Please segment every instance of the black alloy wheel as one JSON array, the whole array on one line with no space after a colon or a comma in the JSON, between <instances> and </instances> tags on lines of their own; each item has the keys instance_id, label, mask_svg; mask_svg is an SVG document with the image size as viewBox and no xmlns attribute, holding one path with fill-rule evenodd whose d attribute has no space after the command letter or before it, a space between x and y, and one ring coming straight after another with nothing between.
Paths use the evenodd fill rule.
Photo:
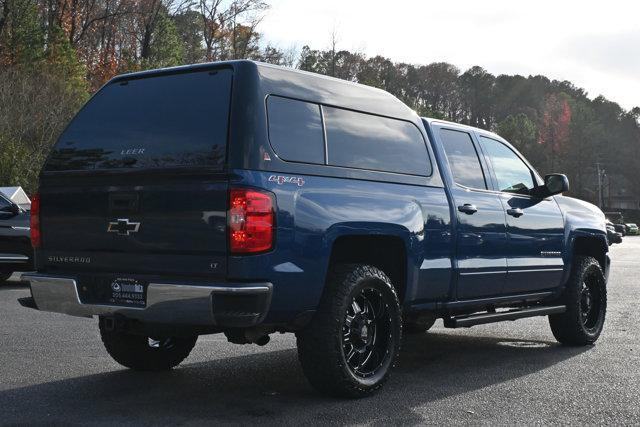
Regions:
<instances>
[{"instance_id":1,"label":"black alloy wheel","mask_svg":"<svg viewBox=\"0 0 640 427\"><path fill-rule=\"evenodd\" d=\"M599 277L593 274L592 274L585 277L582 283L580 298L580 313L584 328L592 333L596 327L597 327L600 319L601 313L602 297Z\"/></svg>"},{"instance_id":2,"label":"black alloy wheel","mask_svg":"<svg viewBox=\"0 0 640 427\"><path fill-rule=\"evenodd\" d=\"M343 355L349 368L354 375L364 379L375 375L390 357L390 352L393 348L392 319L388 301L380 290L370 287L364 287L359 294L353 296L351 302L348 306L343 326L343 334L342 343Z\"/></svg>"},{"instance_id":3,"label":"black alloy wheel","mask_svg":"<svg viewBox=\"0 0 640 427\"><path fill-rule=\"evenodd\" d=\"M582 346L592 344L598 339L603 329L606 315L607 297L606 280L601 265L595 258L586 256L577 256L572 265L570 277L565 285L564 291L558 302L566 305L566 312L548 316L553 335L562 344L574 346Z\"/></svg>"},{"instance_id":4,"label":"black alloy wheel","mask_svg":"<svg viewBox=\"0 0 640 427\"><path fill-rule=\"evenodd\" d=\"M305 374L313 386L321 392L335 396L356 398L370 395L382 387L386 381L399 353L402 335L402 312L396 291L389 277L381 270L374 266L363 264L339 264L331 267L325 290L315 315L308 326L296 333L299 359Z\"/></svg>"}]
</instances>

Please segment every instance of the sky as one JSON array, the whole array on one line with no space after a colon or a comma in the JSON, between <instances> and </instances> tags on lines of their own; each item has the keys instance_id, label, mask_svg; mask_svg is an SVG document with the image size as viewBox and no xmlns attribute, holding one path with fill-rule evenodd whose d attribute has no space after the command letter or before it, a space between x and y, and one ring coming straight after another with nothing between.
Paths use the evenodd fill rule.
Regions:
<instances>
[{"instance_id":1,"label":"sky","mask_svg":"<svg viewBox=\"0 0 640 427\"><path fill-rule=\"evenodd\" d=\"M545 75L551 79L568 80L587 91L591 98L602 95L628 109L640 105L640 1L634 0L552 0L525 1L521 0L451 0L447 1L413 0L270 0L271 6L259 28L266 41L285 49L307 45L316 50L329 48L332 29L337 33L338 48L361 52L369 56L382 55L395 61L422 64L442 61L452 63L463 71L477 64L494 74Z\"/></svg>"}]
</instances>

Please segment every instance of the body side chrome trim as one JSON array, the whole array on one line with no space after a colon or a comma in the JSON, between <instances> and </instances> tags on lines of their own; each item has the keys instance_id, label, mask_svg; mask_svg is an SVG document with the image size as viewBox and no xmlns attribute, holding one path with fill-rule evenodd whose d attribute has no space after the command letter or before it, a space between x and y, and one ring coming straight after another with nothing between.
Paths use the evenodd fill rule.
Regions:
<instances>
[{"instance_id":1,"label":"body side chrome trim","mask_svg":"<svg viewBox=\"0 0 640 427\"><path fill-rule=\"evenodd\" d=\"M489 271L469 272L460 272L459 274L462 276L478 275L489 274L507 274L507 270L501 270L497 271Z\"/></svg>"},{"instance_id":2,"label":"body side chrome trim","mask_svg":"<svg viewBox=\"0 0 640 427\"><path fill-rule=\"evenodd\" d=\"M539 269L511 269L507 272L512 273L520 273L524 272L524 273L545 272L560 272L564 271L564 268L541 268Z\"/></svg>"},{"instance_id":3,"label":"body side chrome trim","mask_svg":"<svg viewBox=\"0 0 640 427\"><path fill-rule=\"evenodd\" d=\"M564 268L551 268L529 269L518 269L510 268L509 270L493 271L468 272L460 272L459 274L462 276L478 275L491 274L500 274L521 273L547 272L560 272L564 271Z\"/></svg>"}]
</instances>

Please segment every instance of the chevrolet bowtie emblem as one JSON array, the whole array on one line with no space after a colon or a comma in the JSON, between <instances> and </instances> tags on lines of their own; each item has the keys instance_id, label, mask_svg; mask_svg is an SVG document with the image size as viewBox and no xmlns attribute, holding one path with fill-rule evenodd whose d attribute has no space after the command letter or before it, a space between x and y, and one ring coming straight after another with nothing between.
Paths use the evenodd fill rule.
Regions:
<instances>
[{"instance_id":1,"label":"chevrolet bowtie emblem","mask_svg":"<svg viewBox=\"0 0 640 427\"><path fill-rule=\"evenodd\" d=\"M130 222L129 219L118 219L109 223L107 231L111 233L116 233L119 235L124 235L128 236L132 233L138 233L140 226L140 222Z\"/></svg>"}]
</instances>

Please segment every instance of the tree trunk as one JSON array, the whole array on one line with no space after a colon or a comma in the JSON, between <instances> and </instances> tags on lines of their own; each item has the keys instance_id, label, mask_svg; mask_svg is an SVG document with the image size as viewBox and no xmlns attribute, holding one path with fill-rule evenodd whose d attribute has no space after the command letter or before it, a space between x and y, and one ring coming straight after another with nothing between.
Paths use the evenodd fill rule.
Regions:
<instances>
[{"instance_id":1,"label":"tree trunk","mask_svg":"<svg viewBox=\"0 0 640 427\"><path fill-rule=\"evenodd\" d=\"M7 20L7 17L9 13L10 7L10 1L12 0L3 0L0 4L2 6L0 9L0 35L2 34L3 28Z\"/></svg>"}]
</instances>

